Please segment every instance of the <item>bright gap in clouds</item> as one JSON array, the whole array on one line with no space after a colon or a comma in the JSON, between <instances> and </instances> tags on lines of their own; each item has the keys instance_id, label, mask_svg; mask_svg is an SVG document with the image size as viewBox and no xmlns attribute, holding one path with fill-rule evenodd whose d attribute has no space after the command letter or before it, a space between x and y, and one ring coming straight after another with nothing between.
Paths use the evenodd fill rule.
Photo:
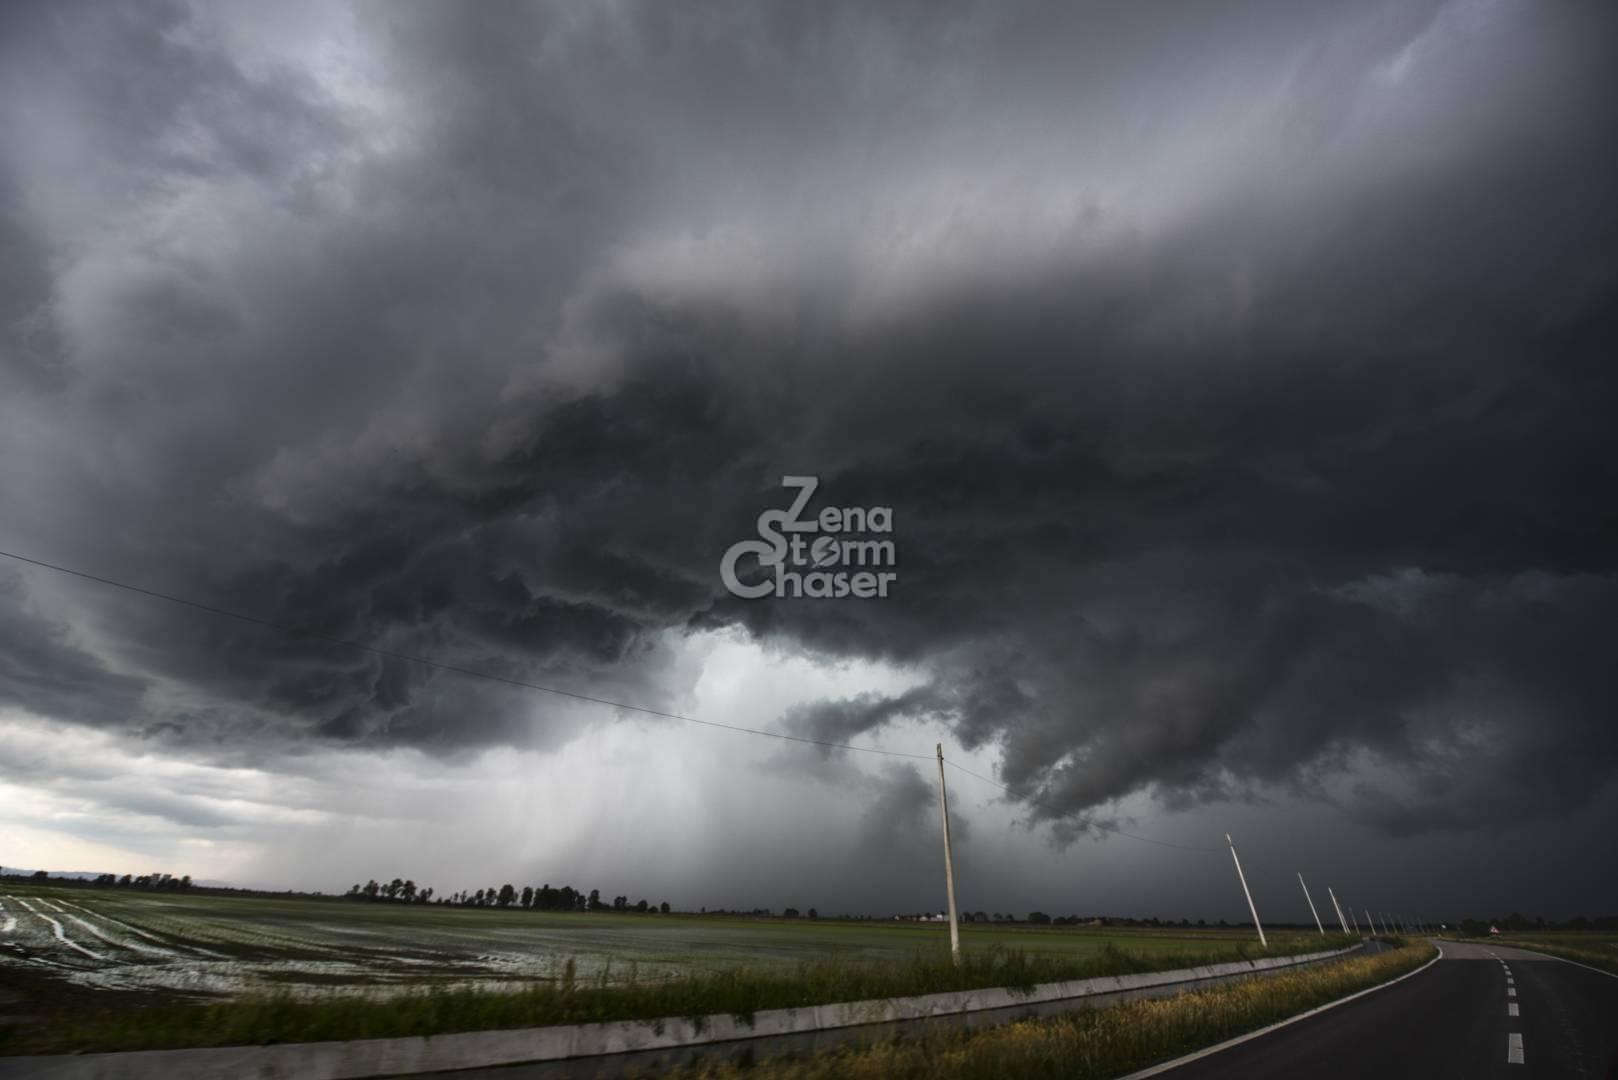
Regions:
<instances>
[{"instance_id":1,"label":"bright gap in clouds","mask_svg":"<svg viewBox=\"0 0 1618 1080\"><path fill-rule=\"evenodd\" d=\"M503 746L443 761L406 748L319 755L270 750L249 766L165 757L160 745L114 733L15 713L1 718L0 811L11 822L4 862L52 869L142 873L157 870L265 887L341 890L355 878L409 876L447 891L539 875L582 885L635 851L654 876L679 885L673 865L700 863L714 837L776 842L809 829L827 845L827 857L859 829L864 808L893 758L835 752L782 740L644 716L535 694L532 723L580 725L559 751ZM791 705L870 692L895 695L924 681L924 674L866 661L834 663L762 647L736 630L673 638L691 687L675 707L697 718L774 731ZM930 725L902 724L861 743L923 754L944 734Z\"/></svg>"}]
</instances>

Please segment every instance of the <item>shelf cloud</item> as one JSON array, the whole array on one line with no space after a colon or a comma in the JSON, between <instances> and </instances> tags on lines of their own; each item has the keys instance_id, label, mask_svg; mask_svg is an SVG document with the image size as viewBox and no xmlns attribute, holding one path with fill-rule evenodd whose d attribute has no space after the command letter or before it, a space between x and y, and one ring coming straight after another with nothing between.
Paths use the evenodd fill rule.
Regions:
<instances>
[{"instance_id":1,"label":"shelf cloud","mask_svg":"<svg viewBox=\"0 0 1618 1080\"><path fill-rule=\"evenodd\" d=\"M1143 798L1167 812L1262 797L1318 805L1392 838L1562 820L1602 798L1618 765L1611 627L1618 625L1613 436L1618 153L1608 132L1618 36L1609 4L1252 4L1180 10L1128 4L293 6L284 20L248 6L11 7L0 21L0 549L272 622L300 636L20 565L0 568L0 703L50 723L88 726L180 760L301 762L327 753L412 751L453 763L502 747L553 753L594 732L601 710L409 662L402 655L668 712L686 710L700 674L693 638L735 632L765 651L910 672L910 684L819 694L762 716L713 718L829 742L929 749L934 728L994 767L1018 818L1071 842ZM820 477L815 506L892 507L897 583L881 600L739 599L720 582L719 557L783 498L788 475ZM921 815L926 773L901 766L879 776L867 842ZM848 752L822 748L828 779Z\"/></svg>"}]
</instances>

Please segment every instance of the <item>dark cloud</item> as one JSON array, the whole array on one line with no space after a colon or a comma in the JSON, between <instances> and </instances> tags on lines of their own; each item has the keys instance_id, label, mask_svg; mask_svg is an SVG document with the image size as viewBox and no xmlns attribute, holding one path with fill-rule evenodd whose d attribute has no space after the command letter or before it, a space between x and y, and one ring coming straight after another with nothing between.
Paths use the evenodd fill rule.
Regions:
<instances>
[{"instance_id":1,"label":"dark cloud","mask_svg":"<svg viewBox=\"0 0 1618 1080\"><path fill-rule=\"evenodd\" d=\"M119 725L140 711L146 679L110 671L94 655L72 641L69 626L46 619L30 607L14 571L0 572L0 705L22 708L44 716L66 716L92 723Z\"/></svg>"},{"instance_id":2,"label":"dark cloud","mask_svg":"<svg viewBox=\"0 0 1618 1080\"><path fill-rule=\"evenodd\" d=\"M582 692L671 707L679 632L738 625L772 647L910 665L926 674L919 689L806 703L781 719L788 730L843 742L918 720L943 720L967 747L999 752L1002 778L1030 820L1081 830L1134 794L1177 808L1269 792L1327 804L1387 832L1483 827L1588 805L1618 766L1607 629L1618 623L1612 355L1615 276L1612 11L1591 3L1516 9L1458 2L1422 5L1269 5L1175 18L1125 5L754 8L362 8L350 53L254 55L234 16L163 7L10 16L2 167L6 545L312 632ZM249 744L418 745L446 755L505 741L557 746L581 730L571 706L355 650L87 588L52 595L97 633L82 649L35 625L15 590L0 610L0 693L42 715L159 735L185 753ZM901 581L883 602L740 601L722 591L717 560L782 493L786 473L820 475L823 504L893 506ZM871 810L875 822L910 822L928 784L901 771Z\"/></svg>"}]
</instances>

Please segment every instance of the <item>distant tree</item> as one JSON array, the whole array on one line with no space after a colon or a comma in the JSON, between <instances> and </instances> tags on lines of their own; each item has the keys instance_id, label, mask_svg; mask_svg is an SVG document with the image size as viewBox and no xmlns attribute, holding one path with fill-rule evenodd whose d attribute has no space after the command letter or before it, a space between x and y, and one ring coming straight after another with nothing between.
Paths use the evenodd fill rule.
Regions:
<instances>
[{"instance_id":1,"label":"distant tree","mask_svg":"<svg viewBox=\"0 0 1618 1080\"><path fill-rule=\"evenodd\" d=\"M402 884L400 894L406 902L412 902L415 898L417 891L416 883L410 879L406 879Z\"/></svg>"},{"instance_id":2,"label":"distant tree","mask_svg":"<svg viewBox=\"0 0 1618 1080\"><path fill-rule=\"evenodd\" d=\"M808 910L808 918L813 919L818 919L818 913L816 908L812 907Z\"/></svg>"},{"instance_id":3,"label":"distant tree","mask_svg":"<svg viewBox=\"0 0 1618 1080\"><path fill-rule=\"evenodd\" d=\"M477 906L482 906L484 903L484 890L480 888L476 892L474 896L474 901Z\"/></svg>"},{"instance_id":4,"label":"distant tree","mask_svg":"<svg viewBox=\"0 0 1618 1080\"><path fill-rule=\"evenodd\" d=\"M787 907L782 913L784 918L796 918L800 917L799 910L793 907Z\"/></svg>"},{"instance_id":5,"label":"distant tree","mask_svg":"<svg viewBox=\"0 0 1618 1080\"><path fill-rule=\"evenodd\" d=\"M525 909L529 909L533 907L535 891L532 886L524 886L520 899L520 906Z\"/></svg>"},{"instance_id":6,"label":"distant tree","mask_svg":"<svg viewBox=\"0 0 1618 1080\"><path fill-rule=\"evenodd\" d=\"M497 905L502 908L509 907L516 899L516 890L509 882L501 887L497 895Z\"/></svg>"},{"instance_id":7,"label":"distant tree","mask_svg":"<svg viewBox=\"0 0 1618 1080\"><path fill-rule=\"evenodd\" d=\"M380 887L374 879L370 879L363 890L366 897L373 900L377 897Z\"/></svg>"},{"instance_id":8,"label":"distant tree","mask_svg":"<svg viewBox=\"0 0 1618 1080\"><path fill-rule=\"evenodd\" d=\"M670 905L666 900L660 904L660 913L667 914L671 911Z\"/></svg>"},{"instance_id":9,"label":"distant tree","mask_svg":"<svg viewBox=\"0 0 1618 1080\"><path fill-rule=\"evenodd\" d=\"M1037 911L1029 913L1027 920L1030 924L1051 924L1051 918L1048 914Z\"/></svg>"},{"instance_id":10,"label":"distant tree","mask_svg":"<svg viewBox=\"0 0 1618 1080\"><path fill-rule=\"evenodd\" d=\"M649 910L650 905L648 901L642 898L635 906L635 911L644 914Z\"/></svg>"},{"instance_id":11,"label":"distant tree","mask_svg":"<svg viewBox=\"0 0 1618 1080\"><path fill-rule=\"evenodd\" d=\"M599 889L592 889L589 894L587 904L588 910L595 911L604 909L607 906L601 901Z\"/></svg>"}]
</instances>

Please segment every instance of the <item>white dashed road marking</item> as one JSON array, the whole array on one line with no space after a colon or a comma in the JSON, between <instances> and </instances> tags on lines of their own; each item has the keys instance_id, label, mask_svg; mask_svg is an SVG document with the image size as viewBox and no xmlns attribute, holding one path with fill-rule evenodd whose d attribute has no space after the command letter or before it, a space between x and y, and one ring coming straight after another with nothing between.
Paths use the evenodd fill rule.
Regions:
<instances>
[{"instance_id":1,"label":"white dashed road marking","mask_svg":"<svg viewBox=\"0 0 1618 1080\"><path fill-rule=\"evenodd\" d=\"M1508 1003L1508 1016L1513 1017L1519 1016L1519 1005L1516 1003Z\"/></svg>"},{"instance_id":2,"label":"white dashed road marking","mask_svg":"<svg viewBox=\"0 0 1618 1080\"><path fill-rule=\"evenodd\" d=\"M1516 997L1516 992L1515 988L1507 988L1507 997Z\"/></svg>"},{"instance_id":3,"label":"white dashed road marking","mask_svg":"<svg viewBox=\"0 0 1618 1080\"><path fill-rule=\"evenodd\" d=\"M1511 1033L1509 1037L1507 1062L1514 1064L1524 1064L1524 1053L1522 1035L1518 1033Z\"/></svg>"}]
</instances>

